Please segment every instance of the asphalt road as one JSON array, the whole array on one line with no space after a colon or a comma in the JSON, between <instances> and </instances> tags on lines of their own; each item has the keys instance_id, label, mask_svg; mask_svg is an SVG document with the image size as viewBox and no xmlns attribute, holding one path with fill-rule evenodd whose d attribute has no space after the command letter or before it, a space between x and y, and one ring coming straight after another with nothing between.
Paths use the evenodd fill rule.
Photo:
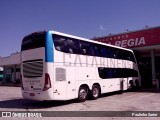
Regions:
<instances>
[{"instance_id":1,"label":"asphalt road","mask_svg":"<svg viewBox=\"0 0 160 120\"><path fill-rule=\"evenodd\" d=\"M43 102L28 100L24 99L21 95L21 88L17 87L7 87L1 86L0 89L0 110L1 112L10 111L15 112L19 111L22 117L27 117L22 119L29 119L24 112L39 112L43 111L43 114L47 113L51 115L49 116L54 116L55 113L57 114L57 117L54 117L54 120L65 119L69 120L78 119L82 119L82 118L86 120L97 119L97 120L104 119L104 120L108 119L113 120L117 119L122 120L127 119L125 120L131 119L129 120L136 119L142 119L151 120L151 114L152 116L153 114L152 119L156 120L160 119L159 117L156 117L156 113L160 116L160 112L155 112L156 111L160 111L160 97L159 92L151 91L129 92L125 92L121 94L117 93L108 94L102 95L100 99L94 100L88 100L85 102L79 103L75 100L65 101L51 101ZM66 118L65 114L67 113L61 111L72 111L68 113L72 116L71 117L67 116ZM102 115L102 113L107 114L108 111L110 116L111 113L111 117L107 117ZM2 119L21 119L20 117L12 118L6 118L8 117ZM127 110L129 115L125 117L122 115L127 113ZM82 116L79 115L79 113L77 117L77 111L82 111L80 112ZM152 113L144 112L146 111L153 111ZM45 119L53 119L53 117L49 117ZM43 119L43 117L41 118L31 118L34 119ZM82 117L86 115L87 113L89 117ZM104 112L96 112L97 111L102 111ZM64 117L60 117L61 115L63 116L64 114ZM134 117L138 115L140 116L136 117ZM125 111L126 112L121 112L121 111ZM55 112L51 112L51 111L55 111ZM154 115L155 113L155 117L153 117ZM138 111L139 113L135 112Z\"/></svg>"}]
</instances>

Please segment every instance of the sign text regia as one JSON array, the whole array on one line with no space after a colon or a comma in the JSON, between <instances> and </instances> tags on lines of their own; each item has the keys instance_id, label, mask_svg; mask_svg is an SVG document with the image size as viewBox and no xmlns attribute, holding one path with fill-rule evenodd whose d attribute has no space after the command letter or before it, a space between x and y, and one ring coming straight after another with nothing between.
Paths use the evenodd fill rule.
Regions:
<instances>
[{"instance_id":1,"label":"sign text regia","mask_svg":"<svg viewBox=\"0 0 160 120\"><path fill-rule=\"evenodd\" d=\"M116 41L113 43L109 43L107 44L112 44L118 46L128 48L128 47L132 47L136 46L134 47L144 45L146 44L146 42L144 37L140 37L142 38L138 38L126 40L120 40Z\"/></svg>"}]
</instances>

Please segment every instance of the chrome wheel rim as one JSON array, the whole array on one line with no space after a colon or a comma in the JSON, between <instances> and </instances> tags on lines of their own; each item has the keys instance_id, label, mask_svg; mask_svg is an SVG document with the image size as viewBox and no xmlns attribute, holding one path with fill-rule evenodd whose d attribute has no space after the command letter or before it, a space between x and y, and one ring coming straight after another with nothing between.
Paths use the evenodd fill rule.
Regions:
<instances>
[{"instance_id":1,"label":"chrome wheel rim","mask_svg":"<svg viewBox=\"0 0 160 120\"><path fill-rule=\"evenodd\" d=\"M85 99L87 95L87 93L85 89L81 89L79 93L80 97L80 99Z\"/></svg>"},{"instance_id":2,"label":"chrome wheel rim","mask_svg":"<svg viewBox=\"0 0 160 120\"><path fill-rule=\"evenodd\" d=\"M99 92L98 88L93 88L93 93L92 93L94 97L98 97L99 93Z\"/></svg>"}]
</instances>

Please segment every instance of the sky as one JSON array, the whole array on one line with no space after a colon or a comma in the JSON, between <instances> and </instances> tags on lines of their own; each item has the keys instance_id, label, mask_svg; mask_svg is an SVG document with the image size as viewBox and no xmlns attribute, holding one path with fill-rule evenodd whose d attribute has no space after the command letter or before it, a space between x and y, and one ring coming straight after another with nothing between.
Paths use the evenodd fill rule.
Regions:
<instances>
[{"instance_id":1,"label":"sky","mask_svg":"<svg viewBox=\"0 0 160 120\"><path fill-rule=\"evenodd\" d=\"M0 56L5 57L20 50L21 46L21 42L24 36L33 32L47 30L52 30L61 32L86 38L91 38L96 37L105 36L109 34L116 34L124 32L128 29L130 31L139 30L137 29L142 29L146 26L153 27L160 26L160 0L0 0Z\"/></svg>"}]
</instances>

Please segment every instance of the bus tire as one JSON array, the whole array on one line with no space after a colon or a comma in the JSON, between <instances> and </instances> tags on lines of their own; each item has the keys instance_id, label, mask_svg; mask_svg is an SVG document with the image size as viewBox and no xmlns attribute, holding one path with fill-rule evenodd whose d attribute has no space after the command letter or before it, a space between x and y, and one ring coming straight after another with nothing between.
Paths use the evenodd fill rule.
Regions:
<instances>
[{"instance_id":1,"label":"bus tire","mask_svg":"<svg viewBox=\"0 0 160 120\"><path fill-rule=\"evenodd\" d=\"M91 92L91 98L94 100L99 98L100 94L100 87L97 85L93 85Z\"/></svg>"},{"instance_id":2,"label":"bus tire","mask_svg":"<svg viewBox=\"0 0 160 120\"><path fill-rule=\"evenodd\" d=\"M78 101L81 102L85 102L87 98L88 94L88 88L84 86L82 86L79 88L78 97Z\"/></svg>"},{"instance_id":3,"label":"bus tire","mask_svg":"<svg viewBox=\"0 0 160 120\"><path fill-rule=\"evenodd\" d=\"M130 80L129 82L129 86L128 90L131 91L135 90L134 89L134 85L133 80Z\"/></svg>"},{"instance_id":4,"label":"bus tire","mask_svg":"<svg viewBox=\"0 0 160 120\"><path fill-rule=\"evenodd\" d=\"M140 87L138 79L136 79L135 82L135 89L138 90L140 89Z\"/></svg>"}]
</instances>

